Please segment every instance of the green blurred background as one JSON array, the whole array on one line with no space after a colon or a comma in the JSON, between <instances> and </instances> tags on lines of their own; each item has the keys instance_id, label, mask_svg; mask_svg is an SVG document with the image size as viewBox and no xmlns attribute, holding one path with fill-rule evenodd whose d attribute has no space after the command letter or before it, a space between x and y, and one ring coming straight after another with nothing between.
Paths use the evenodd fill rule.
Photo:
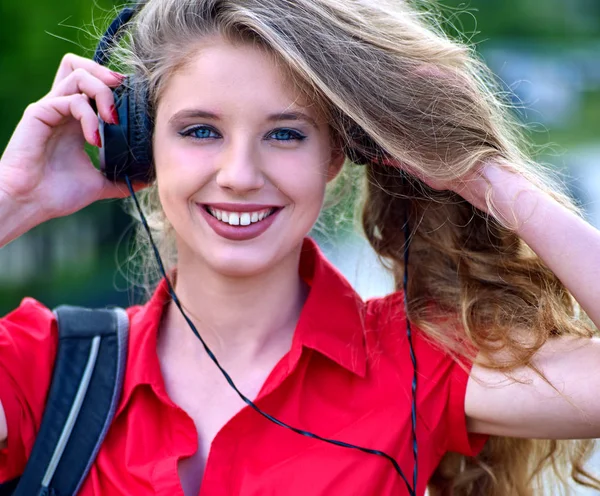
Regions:
<instances>
[{"instance_id":1,"label":"green blurred background","mask_svg":"<svg viewBox=\"0 0 600 496\"><path fill-rule=\"evenodd\" d=\"M600 126L600 2L592 0L474 0L468 4L453 0L444 0L450 20L446 26L451 33L458 30L468 33L485 59L501 77L521 107L520 114L532 127L532 140L541 145L555 143L542 157L573 176L573 193L587 207L590 220L597 225L600 217L593 200L600 196L600 178L593 165L600 156L597 146ZM0 250L0 316L16 306L24 296L33 296L51 307L63 303L98 306L109 304L128 305L136 298L122 270L126 257L131 222L120 202L113 201L94 205L70 217L47 222ZM0 150L3 150L24 108L47 93L60 59L68 51L90 56L97 41L87 33L102 31L116 4L109 0L48 2L44 0L30 0L24 3L1 0L0 59Z\"/></svg>"}]
</instances>

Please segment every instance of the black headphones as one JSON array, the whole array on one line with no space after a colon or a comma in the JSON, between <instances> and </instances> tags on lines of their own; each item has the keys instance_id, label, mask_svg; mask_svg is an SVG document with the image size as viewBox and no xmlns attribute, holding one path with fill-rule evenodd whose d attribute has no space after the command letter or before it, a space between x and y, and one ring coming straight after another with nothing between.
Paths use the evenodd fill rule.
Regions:
<instances>
[{"instance_id":1,"label":"black headphones","mask_svg":"<svg viewBox=\"0 0 600 496\"><path fill-rule=\"evenodd\" d=\"M412 433L412 450L414 461L411 484L394 458L384 452L322 437L317 434L289 425L263 411L240 391L209 348L184 310L168 278L148 225L130 181L150 182L154 177L151 142L152 125L149 109L148 91L145 85L138 82L135 75L130 75L113 92L119 124L108 124L99 117L102 146L100 150L100 163L102 172L112 181L124 181L128 187L148 236L160 271L166 282L172 299L209 356L219 369L229 384L246 404L268 420L301 435L322 441L339 447L359 450L365 453L380 456L388 460L405 483L410 496L416 496L418 477L418 449L416 435L416 410L417 364L414 352L407 304L408 260L410 235L408 217L404 219L405 246L404 253L404 303L406 311L407 335L413 368L411 421ZM349 123L347 133L352 145L345 147L345 154L354 163L360 165L381 161L386 157L380 147L356 123ZM143 3L133 8L124 8L112 22L97 46L93 60L102 65L106 65L111 51L124 33L126 25ZM403 173L402 180L407 181Z\"/></svg>"}]
</instances>

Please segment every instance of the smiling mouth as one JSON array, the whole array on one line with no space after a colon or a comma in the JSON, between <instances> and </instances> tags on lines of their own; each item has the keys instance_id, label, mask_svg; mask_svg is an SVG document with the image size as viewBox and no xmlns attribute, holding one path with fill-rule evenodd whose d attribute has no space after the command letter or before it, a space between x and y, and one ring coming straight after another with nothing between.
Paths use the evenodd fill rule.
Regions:
<instances>
[{"instance_id":1,"label":"smiling mouth","mask_svg":"<svg viewBox=\"0 0 600 496\"><path fill-rule=\"evenodd\" d=\"M205 205L204 208L211 216L224 223L233 226L246 226L258 223L266 219L280 209L275 207L249 212L241 212L229 211L218 209Z\"/></svg>"}]
</instances>

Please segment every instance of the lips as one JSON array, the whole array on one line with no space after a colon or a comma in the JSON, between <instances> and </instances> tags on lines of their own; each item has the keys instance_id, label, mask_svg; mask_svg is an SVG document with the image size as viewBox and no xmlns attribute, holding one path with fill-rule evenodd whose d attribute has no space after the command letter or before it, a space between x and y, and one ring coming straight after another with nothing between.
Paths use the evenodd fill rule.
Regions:
<instances>
[{"instance_id":1,"label":"lips","mask_svg":"<svg viewBox=\"0 0 600 496\"><path fill-rule=\"evenodd\" d=\"M208 205L197 205L203 217L216 234L227 239L237 241L249 240L257 237L264 233L273 223L282 210L282 207L266 207L263 205L235 205L212 204Z\"/></svg>"}]
</instances>

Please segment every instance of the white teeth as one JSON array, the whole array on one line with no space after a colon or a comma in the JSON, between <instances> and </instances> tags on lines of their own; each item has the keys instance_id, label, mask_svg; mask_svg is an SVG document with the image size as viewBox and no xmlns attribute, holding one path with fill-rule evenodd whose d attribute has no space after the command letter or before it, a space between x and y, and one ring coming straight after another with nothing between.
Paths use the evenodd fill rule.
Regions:
<instances>
[{"instance_id":1,"label":"white teeth","mask_svg":"<svg viewBox=\"0 0 600 496\"><path fill-rule=\"evenodd\" d=\"M240 223L240 218L238 213L232 212L229 215L229 219L228 221L230 225L239 225Z\"/></svg>"},{"instance_id":2,"label":"white teeth","mask_svg":"<svg viewBox=\"0 0 600 496\"><path fill-rule=\"evenodd\" d=\"M260 211L250 212L230 212L209 207L208 210L211 215L217 219L232 226L246 226L261 221L270 215L274 210L273 208L265 209Z\"/></svg>"}]
</instances>

